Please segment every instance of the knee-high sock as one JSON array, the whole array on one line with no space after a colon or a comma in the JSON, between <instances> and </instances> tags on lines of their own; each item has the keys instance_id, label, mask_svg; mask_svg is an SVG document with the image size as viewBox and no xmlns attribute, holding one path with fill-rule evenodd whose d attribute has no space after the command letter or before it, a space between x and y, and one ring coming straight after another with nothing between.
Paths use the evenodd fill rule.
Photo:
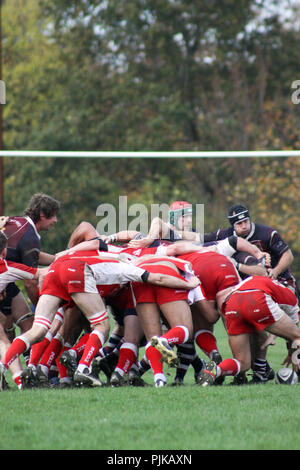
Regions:
<instances>
[{"instance_id":1,"label":"knee-high sock","mask_svg":"<svg viewBox=\"0 0 300 470\"><path fill-rule=\"evenodd\" d=\"M30 348L30 344L28 340L22 335L20 335L20 336L14 339L14 340L6 352L2 361L3 364L7 369L11 363L20 355L24 353L26 350Z\"/></svg>"},{"instance_id":2,"label":"knee-high sock","mask_svg":"<svg viewBox=\"0 0 300 470\"><path fill-rule=\"evenodd\" d=\"M163 364L161 360L162 356L160 352L148 343L145 348L145 353L146 357L148 360L154 374L161 373L163 373Z\"/></svg>"},{"instance_id":3,"label":"knee-high sock","mask_svg":"<svg viewBox=\"0 0 300 470\"><path fill-rule=\"evenodd\" d=\"M88 341L90 334L91 333L86 333L81 336L78 341L71 349L75 351L77 355L77 357L81 357Z\"/></svg>"},{"instance_id":4,"label":"knee-high sock","mask_svg":"<svg viewBox=\"0 0 300 470\"><path fill-rule=\"evenodd\" d=\"M134 362L136 361L137 357L137 347L135 344L126 342L124 343L123 343L119 351L119 357L117 365L115 369L116 370L122 375L126 374Z\"/></svg>"},{"instance_id":5,"label":"knee-high sock","mask_svg":"<svg viewBox=\"0 0 300 470\"><path fill-rule=\"evenodd\" d=\"M220 376L234 376L240 372L240 362L235 359L231 358L223 360L221 363L220 362L217 366L217 377Z\"/></svg>"},{"instance_id":6,"label":"knee-high sock","mask_svg":"<svg viewBox=\"0 0 300 470\"><path fill-rule=\"evenodd\" d=\"M38 342L31 346L31 349L29 361L28 365L30 365L37 366L44 352L50 343L52 339L52 335L49 331L42 341Z\"/></svg>"},{"instance_id":7,"label":"knee-high sock","mask_svg":"<svg viewBox=\"0 0 300 470\"><path fill-rule=\"evenodd\" d=\"M104 342L104 337L102 333L96 330L94 330L90 335L85 347L83 354L79 362L79 366L82 366L89 367L92 361L92 360L102 346Z\"/></svg>"},{"instance_id":8,"label":"knee-high sock","mask_svg":"<svg viewBox=\"0 0 300 470\"><path fill-rule=\"evenodd\" d=\"M57 334L51 341L49 345L47 347L42 356L40 361L40 365L46 366L49 369L56 359L60 352L63 346L64 341L61 335Z\"/></svg>"},{"instance_id":9,"label":"knee-high sock","mask_svg":"<svg viewBox=\"0 0 300 470\"><path fill-rule=\"evenodd\" d=\"M173 327L164 334L163 333L162 337L167 339L168 343L171 345L175 345L184 343L188 340L189 336L189 333L187 327L183 326L179 325L181 326L177 326Z\"/></svg>"},{"instance_id":10,"label":"knee-high sock","mask_svg":"<svg viewBox=\"0 0 300 470\"><path fill-rule=\"evenodd\" d=\"M195 339L196 343L203 352L210 358L210 354L214 351L218 351L218 349L216 339L212 332L208 330L199 330L195 335Z\"/></svg>"},{"instance_id":11,"label":"knee-high sock","mask_svg":"<svg viewBox=\"0 0 300 470\"><path fill-rule=\"evenodd\" d=\"M63 365L61 364L59 360L61 355L63 352L68 350L71 349L71 345L67 343L66 343L62 349L61 350L57 358L56 359L56 365L58 369L59 378L62 379L68 377L68 372L67 368Z\"/></svg>"}]
</instances>

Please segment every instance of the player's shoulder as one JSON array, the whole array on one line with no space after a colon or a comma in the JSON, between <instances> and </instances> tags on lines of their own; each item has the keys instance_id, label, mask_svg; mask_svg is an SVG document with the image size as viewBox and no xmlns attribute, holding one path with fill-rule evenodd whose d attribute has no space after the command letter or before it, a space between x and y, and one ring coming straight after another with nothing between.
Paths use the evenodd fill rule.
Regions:
<instances>
[{"instance_id":1,"label":"player's shoulder","mask_svg":"<svg viewBox=\"0 0 300 470\"><path fill-rule=\"evenodd\" d=\"M206 244L206 242L222 240L229 237L229 236L233 235L233 228L231 227L227 227L229 228L220 228L212 232L206 233L204 236L204 241Z\"/></svg>"},{"instance_id":2,"label":"player's shoulder","mask_svg":"<svg viewBox=\"0 0 300 470\"><path fill-rule=\"evenodd\" d=\"M276 229L274 227L264 224L259 223L255 223L254 236L260 235L262 237L270 237L274 235L276 233L278 233Z\"/></svg>"},{"instance_id":3,"label":"player's shoulder","mask_svg":"<svg viewBox=\"0 0 300 470\"><path fill-rule=\"evenodd\" d=\"M11 225L19 227L21 227L28 224L28 221L26 217L22 216L11 216L13 217L9 217L7 221L5 226L9 226Z\"/></svg>"}]
</instances>

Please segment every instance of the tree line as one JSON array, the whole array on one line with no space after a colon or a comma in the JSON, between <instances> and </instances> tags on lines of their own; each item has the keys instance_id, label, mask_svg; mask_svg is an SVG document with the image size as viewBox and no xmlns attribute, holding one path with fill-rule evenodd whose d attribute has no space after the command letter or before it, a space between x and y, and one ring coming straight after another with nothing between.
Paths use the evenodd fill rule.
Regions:
<instances>
[{"instance_id":1,"label":"tree line","mask_svg":"<svg viewBox=\"0 0 300 470\"><path fill-rule=\"evenodd\" d=\"M5 149L55 150L168 151L300 149L299 119L300 105L293 104L291 84L298 78L299 51L299 6L289 7L291 15L283 15L283 3L276 0L223 0L133 0L129 2L89 0L7 0L2 2L2 33L3 79L6 84L6 103L3 107L3 145ZM73 228L83 219L97 224L96 208L105 201L117 206L119 195L127 195L129 204L140 202L149 207L153 203L169 203L179 199L205 204L205 231L227 225L226 214L229 206L237 202L248 204L254 220L275 226L290 244L295 254L299 254L298 223L299 219L298 194L300 171L298 159L246 159L64 159L54 158L4 158L4 191L5 213L19 214L33 193L41 191L51 194L62 202L61 220L55 231L46 235L44 248L53 251L63 249ZM294 268L300 276L300 262L296 256Z\"/></svg>"}]
</instances>

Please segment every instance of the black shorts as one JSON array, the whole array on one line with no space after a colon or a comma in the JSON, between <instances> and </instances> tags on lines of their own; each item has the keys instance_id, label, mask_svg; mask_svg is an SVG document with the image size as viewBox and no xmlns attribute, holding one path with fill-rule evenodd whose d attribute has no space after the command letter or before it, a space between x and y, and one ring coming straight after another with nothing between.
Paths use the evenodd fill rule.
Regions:
<instances>
[{"instance_id":1,"label":"black shorts","mask_svg":"<svg viewBox=\"0 0 300 470\"><path fill-rule=\"evenodd\" d=\"M12 313L11 310L12 299L18 295L20 291L20 290L15 283L12 283L8 284L5 290L5 296L4 300L0 302L0 311L6 316L10 315Z\"/></svg>"}]
</instances>

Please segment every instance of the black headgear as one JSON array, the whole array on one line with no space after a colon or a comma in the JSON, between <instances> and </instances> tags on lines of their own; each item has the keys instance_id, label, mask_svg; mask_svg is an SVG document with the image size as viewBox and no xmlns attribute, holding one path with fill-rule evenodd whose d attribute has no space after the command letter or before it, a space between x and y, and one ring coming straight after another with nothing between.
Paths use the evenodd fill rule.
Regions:
<instances>
[{"instance_id":1,"label":"black headgear","mask_svg":"<svg viewBox=\"0 0 300 470\"><path fill-rule=\"evenodd\" d=\"M245 219L250 218L250 215L247 207L242 205L236 205L232 207L231 207L228 212L228 219L230 223L232 226L237 222L239 222Z\"/></svg>"}]
</instances>

